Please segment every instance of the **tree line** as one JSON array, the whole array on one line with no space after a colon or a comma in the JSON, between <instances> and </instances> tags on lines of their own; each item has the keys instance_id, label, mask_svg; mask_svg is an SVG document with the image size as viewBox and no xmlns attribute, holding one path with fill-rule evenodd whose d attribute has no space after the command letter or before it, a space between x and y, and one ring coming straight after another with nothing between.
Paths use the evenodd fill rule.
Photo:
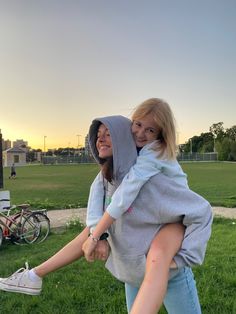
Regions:
<instances>
[{"instance_id":1,"label":"tree line","mask_svg":"<svg viewBox=\"0 0 236 314\"><path fill-rule=\"evenodd\" d=\"M204 153L217 152L218 156L218 160L225 161L236 161L236 125L225 129L222 122L218 122L211 125L208 132L202 133L198 136L194 136L191 138L184 144L179 145L179 153ZM65 147L67 148L60 148L53 150L48 150L46 153L47 156L60 156L64 157L66 156L85 155L85 147L78 148ZM42 152L41 149L30 149L27 153L27 162L32 161L31 162L36 160L35 152Z\"/></svg>"},{"instance_id":2,"label":"tree line","mask_svg":"<svg viewBox=\"0 0 236 314\"><path fill-rule=\"evenodd\" d=\"M230 128L225 129L222 122L212 124L209 129L210 132L202 133L198 136L194 136L188 140L185 144L180 145L179 150L184 153L201 153L218 152L218 160L225 161L236 161L236 124Z\"/></svg>"}]
</instances>

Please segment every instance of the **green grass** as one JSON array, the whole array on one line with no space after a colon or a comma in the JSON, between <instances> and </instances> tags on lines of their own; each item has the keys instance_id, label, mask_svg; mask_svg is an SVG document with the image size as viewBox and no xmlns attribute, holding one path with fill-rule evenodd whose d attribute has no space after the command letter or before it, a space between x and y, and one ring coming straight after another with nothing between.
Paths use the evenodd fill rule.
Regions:
<instances>
[{"instance_id":1,"label":"green grass","mask_svg":"<svg viewBox=\"0 0 236 314\"><path fill-rule=\"evenodd\" d=\"M65 313L108 313L112 314L117 313L125 313L125 299L123 285L110 275L108 271L104 268L103 262L87 263L83 258L73 264L49 275L44 281L44 287L41 296L30 296L21 294L7 293L0 291L0 313L8 313L25 314L34 313L38 314ZM68 230L62 234L53 234L43 243L36 245L17 246L6 243L0 248L0 262L1 276L7 276L23 265L25 261L29 261L31 266L35 266L46 259L57 251L64 245L70 241L79 231L74 228Z\"/></svg>"},{"instance_id":2,"label":"green grass","mask_svg":"<svg viewBox=\"0 0 236 314\"><path fill-rule=\"evenodd\" d=\"M11 204L27 203L28 202L37 207L46 207L47 209L56 208L71 208L84 207L86 206L89 193L89 188L92 182L99 170L98 166L94 164L81 164L77 165L40 166L42 165L34 166L17 167L17 179L9 179L9 168L4 169L4 190L10 190L11 194Z\"/></svg>"},{"instance_id":3,"label":"green grass","mask_svg":"<svg viewBox=\"0 0 236 314\"><path fill-rule=\"evenodd\" d=\"M0 312L21 314L36 313L56 314L63 313L83 313L88 314L96 313L113 314L126 313L125 299L123 284L114 279L105 269L102 262L88 263L83 259L45 278L43 293L39 298L25 295L0 292ZM90 185L99 169L96 165L72 165L62 166L29 166L17 168L17 180L8 180L9 168L4 169L4 189L9 189L11 193L11 204L30 201L31 204L48 208L86 207ZM213 232L209 244L204 265L194 269L203 313L209 314L236 313L236 259L235 255L236 247L236 226L232 220L214 219ZM210 201L212 205L218 205L236 207L236 163L182 163L183 169L188 174L189 184L192 189ZM77 234L78 230L70 229L62 234L52 234L44 243L36 245L16 246L6 243L0 248L0 276L7 276L23 265L26 260L30 261L31 266L35 266L49 257ZM163 308L159 313L163 314L167 312Z\"/></svg>"},{"instance_id":4,"label":"green grass","mask_svg":"<svg viewBox=\"0 0 236 314\"><path fill-rule=\"evenodd\" d=\"M235 270L236 266L236 243L235 239L236 235L236 221L218 218L214 218L212 235L208 247L204 265L196 268L195 273L197 280L201 302L203 309L203 313L222 313L227 314L229 313L236 314L236 274Z\"/></svg>"},{"instance_id":5,"label":"green grass","mask_svg":"<svg viewBox=\"0 0 236 314\"><path fill-rule=\"evenodd\" d=\"M188 174L189 185L193 190L201 195L207 199L211 204L215 206L236 207L236 163L214 162L205 163L203 162L193 162L191 163L182 163L183 170Z\"/></svg>"},{"instance_id":6,"label":"green grass","mask_svg":"<svg viewBox=\"0 0 236 314\"><path fill-rule=\"evenodd\" d=\"M16 204L28 202L37 207L46 207L47 209L56 208L86 207L90 185L99 170L98 166L94 164L77 164L79 165L33 166L17 167L17 178L14 180L8 180L9 172L9 168L4 168L4 189L9 189L11 193L11 203ZM189 187L207 199L212 205L217 206L236 207L236 163L213 162L211 163L198 162L182 163L183 170L188 174Z\"/></svg>"},{"instance_id":7,"label":"green grass","mask_svg":"<svg viewBox=\"0 0 236 314\"><path fill-rule=\"evenodd\" d=\"M0 312L7 314L9 313L24 314L34 313L39 314L81 313L90 314L122 314L126 312L124 289L123 284L112 277L104 267L102 262L88 263L82 259L63 269L51 274L44 279L44 287L41 296L30 296L4 292L0 291ZM209 242L208 248L204 265L194 268L194 271L202 307L202 312L206 314L232 314L236 313L236 301L235 297L236 293L236 258L235 254L236 248L236 225L230 220L216 218L214 222L212 236ZM36 245L17 246L5 243L0 249L0 262L1 276L7 276L23 265L26 260L30 261L31 266L35 266L49 257L77 234L78 230L74 228L68 230L62 234L53 234L43 243ZM163 314L167 312L163 308L159 313Z\"/></svg>"}]
</instances>

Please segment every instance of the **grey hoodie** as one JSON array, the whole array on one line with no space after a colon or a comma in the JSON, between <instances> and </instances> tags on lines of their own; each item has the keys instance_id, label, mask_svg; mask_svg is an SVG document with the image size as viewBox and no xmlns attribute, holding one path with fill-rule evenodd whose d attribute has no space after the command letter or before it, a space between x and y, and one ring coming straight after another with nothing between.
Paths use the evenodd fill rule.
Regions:
<instances>
[{"instance_id":1,"label":"grey hoodie","mask_svg":"<svg viewBox=\"0 0 236 314\"><path fill-rule=\"evenodd\" d=\"M160 173L151 178L143 187L129 210L113 223L109 230L110 235L109 239L109 243L111 247L111 253L105 265L113 275L118 279L136 286L140 285L144 277L146 260L146 255L148 251L152 240L163 224L181 221L186 227L185 234L181 249L174 258L178 268L200 264L203 262L207 244L211 233L212 213L210 204L203 198L186 187L175 182L164 174ZM101 163L95 144L98 126L101 122L106 125L110 132L113 148L114 183L111 184L100 177L105 187L106 200L109 200L124 176L135 162L137 154L136 149L131 132L131 123L128 119L121 116L111 116L94 120L90 128L89 135L90 145L94 156L98 163ZM177 271L171 271L170 276L174 275Z\"/></svg>"}]
</instances>

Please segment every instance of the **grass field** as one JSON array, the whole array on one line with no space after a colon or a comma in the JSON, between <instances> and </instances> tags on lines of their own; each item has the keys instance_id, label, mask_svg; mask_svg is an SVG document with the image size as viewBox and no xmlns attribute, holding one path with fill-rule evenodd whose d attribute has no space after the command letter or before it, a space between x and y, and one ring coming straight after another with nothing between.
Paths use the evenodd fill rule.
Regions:
<instances>
[{"instance_id":1,"label":"grass field","mask_svg":"<svg viewBox=\"0 0 236 314\"><path fill-rule=\"evenodd\" d=\"M213 205L219 206L232 207L236 207L236 163L216 162L207 163L201 162L195 162L190 163L181 163L183 169L188 175L189 184L190 188L204 197Z\"/></svg>"},{"instance_id":2,"label":"grass field","mask_svg":"<svg viewBox=\"0 0 236 314\"><path fill-rule=\"evenodd\" d=\"M8 179L10 168L4 168L4 189L11 191L11 203L14 204L29 202L34 206L41 207L45 207L48 209L55 208L86 207L90 185L99 170L98 166L94 164L77 164L79 165L33 166L17 167L17 177L14 181ZM188 177L190 188L207 199L212 205L217 206L236 207L236 163L225 163L221 162L211 163L183 163L182 166Z\"/></svg>"},{"instance_id":3,"label":"grass field","mask_svg":"<svg viewBox=\"0 0 236 314\"><path fill-rule=\"evenodd\" d=\"M43 291L40 297L0 292L0 313L33 314L60 314L64 313L73 314L77 313L92 314L125 314L126 310L123 284L114 279L105 269L102 262L88 263L83 259L45 278ZM17 168L17 180L8 180L9 169L4 169L4 189L10 189L12 204L30 201L31 204L47 208L86 207L89 187L99 168L95 165L68 165L66 166L29 166ZM212 236L209 243L204 265L194 268L203 314L236 314L236 254L236 225L233 220L219 219L214 219ZM207 198L213 205L236 206L236 164L226 163L183 163L183 169L188 175L189 182L192 189ZM20 267L28 260L31 266L35 266L49 257L77 234L79 230L74 227L61 234L51 234L46 242L36 245L16 246L5 242L0 248L0 276L7 276ZM159 313L163 314L167 312L163 308Z\"/></svg>"},{"instance_id":4,"label":"grass field","mask_svg":"<svg viewBox=\"0 0 236 314\"><path fill-rule=\"evenodd\" d=\"M81 164L77 165L73 165L43 166L39 165L35 166L26 166L17 168L17 179L8 179L9 173L9 168L4 168L4 189L11 191L11 204L27 203L28 202L37 207L46 207L47 209L56 208L70 208L84 207L86 206L89 192L89 188L99 169L97 165L93 164Z\"/></svg>"},{"instance_id":5,"label":"grass field","mask_svg":"<svg viewBox=\"0 0 236 314\"><path fill-rule=\"evenodd\" d=\"M97 262L90 264L83 259L71 265L50 275L44 279L44 287L41 296L30 296L0 291L0 313L11 314L29 314L33 313L38 314L65 314L63 313L74 314L80 313L87 314L126 314L124 289L123 284L114 279L105 269L102 262ZM235 254L236 248L236 226L231 220L221 219L215 219L213 226L213 232L209 243L204 265L194 268L195 275L203 314L236 314L236 274L235 270L236 266L236 258ZM68 230L62 234L52 234L43 244L22 246L22 247L6 244L0 247L0 274L2 277L7 276L20 267L28 260L31 266L35 266L50 256L77 234L78 230L74 228ZM163 314L167 312L163 308L159 313Z\"/></svg>"}]
</instances>

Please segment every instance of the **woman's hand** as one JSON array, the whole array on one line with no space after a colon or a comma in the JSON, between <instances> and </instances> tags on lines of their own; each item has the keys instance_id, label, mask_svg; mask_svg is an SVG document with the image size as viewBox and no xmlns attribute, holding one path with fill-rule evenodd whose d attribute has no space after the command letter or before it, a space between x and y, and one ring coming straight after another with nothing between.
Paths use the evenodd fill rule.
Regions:
<instances>
[{"instance_id":1,"label":"woman's hand","mask_svg":"<svg viewBox=\"0 0 236 314\"><path fill-rule=\"evenodd\" d=\"M94 261L95 257L95 251L94 251L99 241L95 242L92 237L89 236L85 242L83 243L82 248L82 249L84 253L84 257L85 257L87 261L92 262Z\"/></svg>"},{"instance_id":2,"label":"woman's hand","mask_svg":"<svg viewBox=\"0 0 236 314\"><path fill-rule=\"evenodd\" d=\"M100 240L97 245L94 251L94 255L95 259L99 260L106 261L108 257L110 252L110 248L109 244L107 240Z\"/></svg>"},{"instance_id":3,"label":"woman's hand","mask_svg":"<svg viewBox=\"0 0 236 314\"><path fill-rule=\"evenodd\" d=\"M88 237L88 238L83 244L82 249L84 253L84 257L85 257L87 261L92 262L96 259L105 261L108 258L110 250L110 247L107 241L105 240L100 240L96 242L90 237Z\"/></svg>"}]
</instances>

